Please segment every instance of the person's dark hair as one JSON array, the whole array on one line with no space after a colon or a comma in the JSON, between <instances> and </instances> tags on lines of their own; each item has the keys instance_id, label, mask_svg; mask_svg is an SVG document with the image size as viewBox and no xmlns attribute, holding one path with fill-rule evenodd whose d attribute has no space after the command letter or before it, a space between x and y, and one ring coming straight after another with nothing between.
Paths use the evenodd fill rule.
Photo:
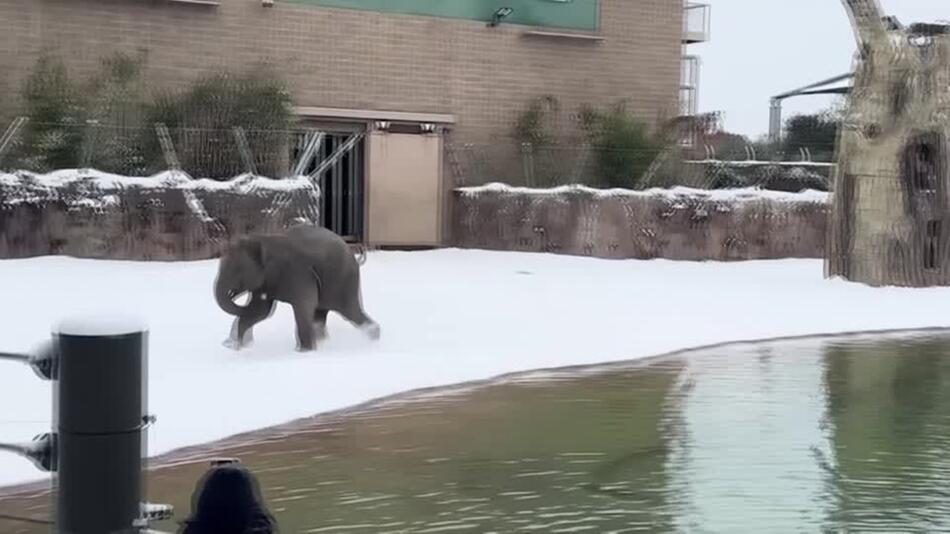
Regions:
<instances>
[{"instance_id":1,"label":"person's dark hair","mask_svg":"<svg viewBox=\"0 0 950 534\"><path fill-rule=\"evenodd\" d=\"M272 534L277 532L277 524L264 505L257 481L253 474L244 467L237 464L230 464L211 468L199 481L192 499L192 515L182 523L181 534Z\"/></svg>"}]
</instances>

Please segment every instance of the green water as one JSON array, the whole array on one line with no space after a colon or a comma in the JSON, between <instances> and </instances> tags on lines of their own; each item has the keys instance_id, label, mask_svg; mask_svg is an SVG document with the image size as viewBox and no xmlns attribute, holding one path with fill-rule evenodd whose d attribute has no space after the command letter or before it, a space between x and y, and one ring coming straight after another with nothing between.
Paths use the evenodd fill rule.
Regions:
<instances>
[{"instance_id":1,"label":"green water","mask_svg":"<svg viewBox=\"0 0 950 534\"><path fill-rule=\"evenodd\" d=\"M313 419L293 430L267 433L260 440L198 455L238 456L258 474L269 505L284 532L757 532L950 532L950 336L889 339L812 340L726 347L624 368L530 376L481 388L407 398L346 415ZM150 474L150 500L176 503L179 518L187 513L190 491L206 464L204 460L160 469ZM155 526L173 531L173 523ZM9 500L0 511L11 512Z\"/></svg>"}]
</instances>

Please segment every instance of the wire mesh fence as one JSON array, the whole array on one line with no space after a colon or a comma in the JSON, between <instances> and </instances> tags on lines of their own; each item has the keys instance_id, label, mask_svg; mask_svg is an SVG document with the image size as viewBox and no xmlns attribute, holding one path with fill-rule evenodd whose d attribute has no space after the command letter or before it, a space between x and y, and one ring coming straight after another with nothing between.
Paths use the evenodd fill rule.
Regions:
<instances>
[{"instance_id":1,"label":"wire mesh fence","mask_svg":"<svg viewBox=\"0 0 950 534\"><path fill-rule=\"evenodd\" d=\"M246 173L277 178L289 176L315 130L307 128L267 130L238 127L226 128L165 128L161 123L147 127L100 123L92 121L81 123L43 123L14 121L0 140L0 170L23 170L40 173L69 168L92 168L104 172L128 176L150 176L169 169L181 170L194 177L222 180ZM332 151L332 143L328 142L319 148Z\"/></svg>"},{"instance_id":2,"label":"wire mesh fence","mask_svg":"<svg viewBox=\"0 0 950 534\"><path fill-rule=\"evenodd\" d=\"M96 123L17 123L8 128L0 139L0 181L0 258L64 253L84 257L131 259L200 259L216 256L229 239L249 232L277 230L295 222L316 222L353 241L362 239L363 184L362 179L364 153L360 133L305 129L281 130L169 128L136 128Z\"/></svg>"},{"instance_id":3,"label":"wire mesh fence","mask_svg":"<svg viewBox=\"0 0 950 534\"><path fill-rule=\"evenodd\" d=\"M626 149L593 146L585 143L539 146L509 142L491 144L453 143L446 145L446 157L451 167L454 186L475 186L493 183L539 188L578 184L602 188L644 189L683 186L704 189L723 189L753 187L792 192L810 189L825 191L831 190L835 166L830 157L823 161L812 161L805 157L797 159L785 158L785 153L771 152L764 159L752 151L743 159L722 159L714 157L703 157L675 146L657 149Z\"/></svg>"},{"instance_id":4,"label":"wire mesh fence","mask_svg":"<svg viewBox=\"0 0 950 534\"><path fill-rule=\"evenodd\" d=\"M489 143L456 143L449 137L445 145L446 160L451 167L447 184L452 187L481 185L494 182L539 188L581 184L593 187L639 189L681 186L708 189L755 187L788 191L809 189L830 190L834 172L833 147L797 147L784 147L728 147L724 150L675 146L635 149L591 145L582 139L539 145L507 139ZM317 140L317 130L306 128L271 130L238 127L226 128L166 128L161 124L134 127L94 122L44 123L14 121L0 139L0 169L45 172L69 168L88 168L125 176L150 176L169 169L181 170L193 177L226 180L243 173L278 178L316 171L346 143L355 144L351 131L331 132ZM362 154L361 147L342 155L350 167ZM820 160L814 160L811 154L821 154Z\"/></svg>"}]
</instances>

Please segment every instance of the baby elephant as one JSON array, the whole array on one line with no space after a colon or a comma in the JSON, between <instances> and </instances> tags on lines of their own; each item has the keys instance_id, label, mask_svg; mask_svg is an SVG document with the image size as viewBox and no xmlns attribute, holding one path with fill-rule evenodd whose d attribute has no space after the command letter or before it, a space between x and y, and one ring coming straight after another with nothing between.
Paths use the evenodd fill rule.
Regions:
<instances>
[{"instance_id":1,"label":"baby elephant","mask_svg":"<svg viewBox=\"0 0 950 534\"><path fill-rule=\"evenodd\" d=\"M379 339L380 326L363 311L361 298L360 265L345 241L335 233L322 227L310 225L297 225L280 234L261 234L242 237L226 250L220 261L214 289L217 302L223 311L237 317L226 345L237 350L252 340L252 327L271 315L277 301L289 303L294 311L299 352L313 350L317 340L325 337L327 312L335 311L362 330L372 339ZM250 292L251 298L244 307L235 303L233 299L244 292Z\"/></svg>"}]
</instances>

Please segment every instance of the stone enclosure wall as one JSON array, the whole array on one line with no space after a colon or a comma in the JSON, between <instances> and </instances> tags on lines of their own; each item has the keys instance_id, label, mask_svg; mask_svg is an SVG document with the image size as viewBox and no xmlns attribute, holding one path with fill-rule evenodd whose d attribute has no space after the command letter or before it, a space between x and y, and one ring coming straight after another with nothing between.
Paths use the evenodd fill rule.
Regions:
<instances>
[{"instance_id":1,"label":"stone enclosure wall","mask_svg":"<svg viewBox=\"0 0 950 534\"><path fill-rule=\"evenodd\" d=\"M702 190L682 188L643 191L597 190L579 186L544 189L513 188L499 184L457 189L454 193L453 233L455 245L464 248L560 253L608 258L695 260L740 260L786 258L823 258L829 203L829 193L814 191L787 193L752 189Z\"/></svg>"},{"instance_id":2,"label":"stone enclosure wall","mask_svg":"<svg viewBox=\"0 0 950 534\"><path fill-rule=\"evenodd\" d=\"M131 260L197 260L217 257L232 238L251 232L278 231L297 221L314 222L318 220L319 189L304 177L276 180L246 175L224 182L192 179L184 174L169 172L151 177L134 178L104 174L94 171L66 170L43 175L28 173L0 174L0 259L60 254L88 258Z\"/></svg>"},{"instance_id":3,"label":"stone enclosure wall","mask_svg":"<svg viewBox=\"0 0 950 534\"><path fill-rule=\"evenodd\" d=\"M753 189L707 190L680 188L641 191L593 189L581 186L540 189L515 188L499 184L454 190L452 210L452 246L497 250L547 252L610 258L694 260L734 260L823 257L830 194L816 191L789 193ZM279 180L244 175L225 182L197 180L173 171L146 178L123 177L91 171L65 170L43 175L28 173L0 174L0 259L58 254L99 259L180 261L216 258L234 237L253 232L277 232L296 222L318 222L319 189L304 177Z\"/></svg>"}]
</instances>

